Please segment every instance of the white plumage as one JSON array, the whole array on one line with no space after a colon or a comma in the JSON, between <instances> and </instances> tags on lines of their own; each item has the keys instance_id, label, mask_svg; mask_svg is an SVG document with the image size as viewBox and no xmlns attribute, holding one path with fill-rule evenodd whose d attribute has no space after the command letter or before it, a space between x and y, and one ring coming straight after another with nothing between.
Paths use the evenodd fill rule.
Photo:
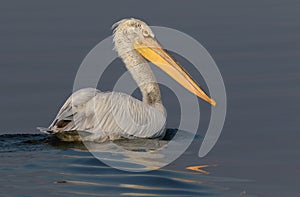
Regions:
<instances>
[{"instance_id":1,"label":"white plumage","mask_svg":"<svg viewBox=\"0 0 300 197\"><path fill-rule=\"evenodd\" d=\"M98 90L91 88L84 88L72 94L59 111L54 121L48 129L56 133L66 131L83 131L87 133L80 136L86 141L99 141L112 140L122 138L133 138L137 137L144 138L152 138L161 136L164 134L165 118L164 114L157 110L153 107L142 102L126 94L117 92L101 92ZM62 121L68 123L61 129L58 123ZM65 138L64 140L70 141Z\"/></svg>"},{"instance_id":2,"label":"white plumage","mask_svg":"<svg viewBox=\"0 0 300 197\"><path fill-rule=\"evenodd\" d=\"M161 46L154 37L154 35L150 28L142 21L135 19L124 19L114 25L114 42L116 50L139 87L143 97L143 101L138 100L130 96L123 93L111 92L104 92L91 88L82 89L72 94L67 100L58 113L52 124L47 128L38 128L42 131L55 134L59 138L65 141L77 141L79 140L103 142L101 141L112 140L123 138L155 138L164 136L166 119L165 112L161 99L160 91L154 75L146 60L151 61L172 77L184 87L201 98L215 105L215 102L206 95L189 75ZM76 134L79 133L80 137Z\"/></svg>"}]
</instances>

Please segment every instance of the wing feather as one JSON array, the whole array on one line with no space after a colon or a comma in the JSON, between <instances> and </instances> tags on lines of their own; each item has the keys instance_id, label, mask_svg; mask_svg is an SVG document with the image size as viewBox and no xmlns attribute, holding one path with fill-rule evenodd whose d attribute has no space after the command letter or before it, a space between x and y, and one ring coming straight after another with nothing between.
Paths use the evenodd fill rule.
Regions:
<instances>
[{"instance_id":1,"label":"wing feather","mask_svg":"<svg viewBox=\"0 0 300 197\"><path fill-rule=\"evenodd\" d=\"M85 88L87 89L82 89L72 94L59 111L55 119L48 129L50 132L59 133L69 131L84 131L90 133L90 135L85 135L83 140L102 141L109 139L130 138L138 137L141 138L151 138L163 136L165 131L165 124L166 118L164 114L155 108L140 101L126 94L117 92L100 92L99 90L91 88Z\"/></svg>"}]
</instances>

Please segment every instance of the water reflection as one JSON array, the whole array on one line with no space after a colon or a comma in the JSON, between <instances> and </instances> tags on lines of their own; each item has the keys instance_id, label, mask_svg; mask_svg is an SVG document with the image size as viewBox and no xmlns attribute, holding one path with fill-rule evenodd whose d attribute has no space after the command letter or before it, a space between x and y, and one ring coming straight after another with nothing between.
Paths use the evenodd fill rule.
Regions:
<instances>
[{"instance_id":1,"label":"water reflection","mask_svg":"<svg viewBox=\"0 0 300 197\"><path fill-rule=\"evenodd\" d=\"M241 182L241 180L219 177L215 177L189 171L182 169L175 170L161 169L148 172L138 173L121 171L106 165L92 155L82 143L68 143L59 141L52 137L47 135L0 135L0 151L1 149L0 177L1 192L13 196L23 195L34 196L42 196L47 191L49 196L86 196L90 195L99 196L170 196L209 196L213 195L224 196L239 196L239 194L231 193L228 188L222 187L222 183L229 182ZM165 163L165 156L162 147L167 146L168 140L136 140L130 141L124 140L116 141L115 143L93 144L99 155L103 158L108 155L114 156L109 159L115 158L115 163L119 163L120 167L130 164L135 168L151 168L151 166L158 166L157 162ZM126 150L130 150L131 154L125 154L119 149ZM16 185L18 186L18 190L12 190ZM178 140L182 138L176 134Z\"/></svg>"},{"instance_id":2,"label":"water reflection","mask_svg":"<svg viewBox=\"0 0 300 197\"><path fill-rule=\"evenodd\" d=\"M153 170L158 169L170 163L179 156L182 155L181 154L189 144L194 135L195 134L183 131L179 131L175 129L168 129L166 136L162 139L126 139L118 140L111 142L102 143L88 142L84 142L84 145L80 143L71 143L72 146L82 151L88 151L94 155L98 159L110 166L119 169L127 171L132 171L136 172ZM70 144L61 142L61 143L51 143L55 146L61 148L61 144L66 144L66 146L70 146ZM171 145L170 140L173 140Z\"/></svg>"}]
</instances>

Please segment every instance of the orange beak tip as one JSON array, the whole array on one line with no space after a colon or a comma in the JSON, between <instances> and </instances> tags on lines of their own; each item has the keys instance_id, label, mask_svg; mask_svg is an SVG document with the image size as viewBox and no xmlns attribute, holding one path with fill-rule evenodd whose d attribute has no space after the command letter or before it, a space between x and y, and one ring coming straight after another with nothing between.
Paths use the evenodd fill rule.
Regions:
<instances>
[{"instance_id":1,"label":"orange beak tip","mask_svg":"<svg viewBox=\"0 0 300 197\"><path fill-rule=\"evenodd\" d=\"M215 100L212 100L211 104L215 107L217 106L215 105L217 105Z\"/></svg>"}]
</instances>

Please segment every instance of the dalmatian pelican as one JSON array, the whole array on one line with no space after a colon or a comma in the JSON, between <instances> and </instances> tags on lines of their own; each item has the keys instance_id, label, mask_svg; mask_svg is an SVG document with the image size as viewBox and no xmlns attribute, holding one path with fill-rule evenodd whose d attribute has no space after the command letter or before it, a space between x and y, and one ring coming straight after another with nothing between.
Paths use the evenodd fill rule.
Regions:
<instances>
[{"instance_id":1,"label":"dalmatian pelican","mask_svg":"<svg viewBox=\"0 0 300 197\"><path fill-rule=\"evenodd\" d=\"M163 137L165 133L166 114L162 103L160 90L153 73L147 62L147 60L153 63L170 76L185 88L200 98L215 106L216 102L207 95L197 84L192 78L179 64L159 43L155 38L154 34L146 23L137 19L131 18L122 20L113 25L113 34L114 48L137 84L142 94L142 101L124 93L118 92L105 92L92 88L84 88L73 93L62 106L52 124L47 128L39 128L41 131L54 134L63 141L93 141L100 142L124 138L156 138Z\"/></svg>"}]
</instances>

